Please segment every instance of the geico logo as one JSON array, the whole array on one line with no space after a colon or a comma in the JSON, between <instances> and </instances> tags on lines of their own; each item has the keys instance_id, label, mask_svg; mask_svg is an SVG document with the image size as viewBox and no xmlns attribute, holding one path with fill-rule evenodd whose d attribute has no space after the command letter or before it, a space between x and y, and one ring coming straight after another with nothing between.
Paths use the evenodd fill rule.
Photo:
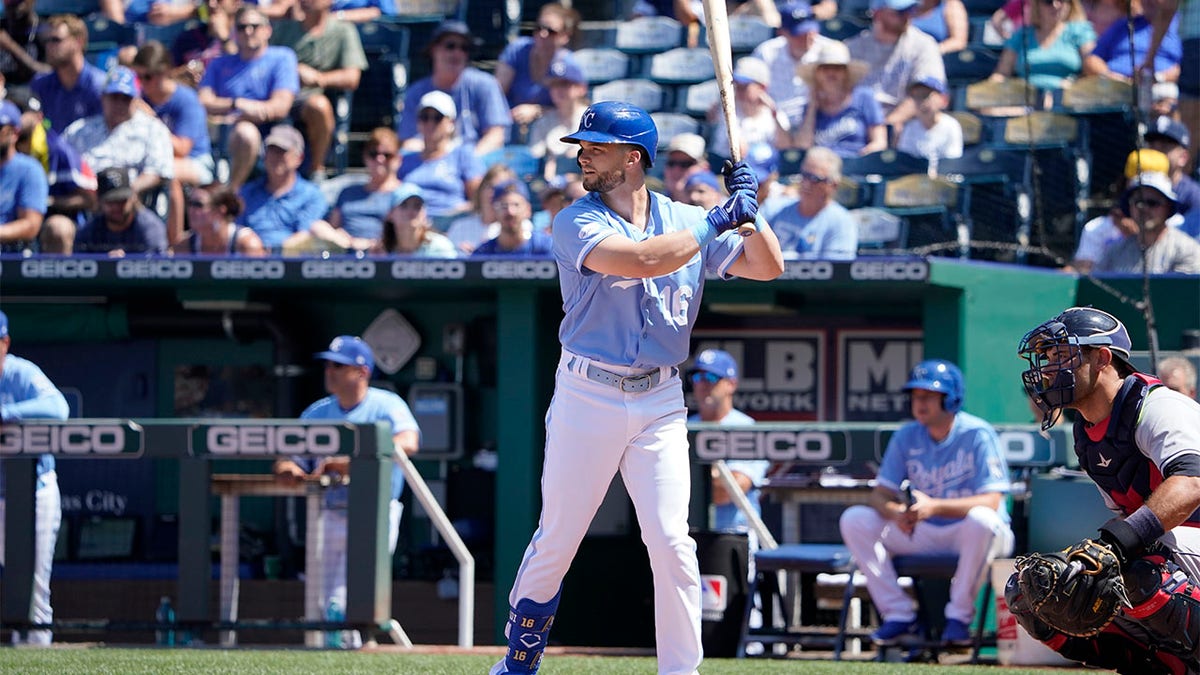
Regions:
<instances>
[{"instance_id":1,"label":"geico logo","mask_svg":"<svg viewBox=\"0 0 1200 675\"><path fill-rule=\"evenodd\" d=\"M460 261L447 260L443 261L439 260L414 260L410 261L396 261L391 264L391 274L394 279L461 279L465 277L465 264Z\"/></svg>"},{"instance_id":2,"label":"geico logo","mask_svg":"<svg viewBox=\"0 0 1200 675\"><path fill-rule=\"evenodd\" d=\"M212 454L233 455L312 454L332 455L337 453L340 447L340 436L338 428L330 426L285 425L281 426L214 426L206 429L206 447Z\"/></svg>"},{"instance_id":3,"label":"geico logo","mask_svg":"<svg viewBox=\"0 0 1200 675\"><path fill-rule=\"evenodd\" d=\"M97 276L99 266L95 260L49 259L33 259L21 261L21 275L26 278L93 278Z\"/></svg>"},{"instance_id":4,"label":"geico logo","mask_svg":"<svg viewBox=\"0 0 1200 675\"><path fill-rule=\"evenodd\" d=\"M301 270L302 277L308 279L374 279L376 271L375 264L370 261L357 261L349 260L345 261L329 260L310 260L302 263Z\"/></svg>"},{"instance_id":5,"label":"geico logo","mask_svg":"<svg viewBox=\"0 0 1200 675\"><path fill-rule=\"evenodd\" d=\"M191 261L181 260L156 260L152 259L136 260L123 259L118 261L116 270L118 278L171 279L190 279L193 274L193 266Z\"/></svg>"},{"instance_id":6,"label":"geico logo","mask_svg":"<svg viewBox=\"0 0 1200 675\"><path fill-rule=\"evenodd\" d=\"M782 278L802 280L827 280L833 277L833 264L827 261L791 261L786 264Z\"/></svg>"},{"instance_id":7,"label":"geico logo","mask_svg":"<svg viewBox=\"0 0 1200 675\"><path fill-rule=\"evenodd\" d=\"M487 279L551 279L555 278L557 271L556 263L552 261L488 261L482 264L482 276Z\"/></svg>"},{"instance_id":8,"label":"geico logo","mask_svg":"<svg viewBox=\"0 0 1200 675\"><path fill-rule=\"evenodd\" d=\"M923 280L927 277L928 271L927 265L923 262L917 261L896 261L892 262L855 262L851 264L850 271L851 278L855 280Z\"/></svg>"},{"instance_id":9,"label":"geico logo","mask_svg":"<svg viewBox=\"0 0 1200 675\"><path fill-rule=\"evenodd\" d=\"M720 459L765 459L775 461L829 461L832 457L832 442L828 433L819 431L707 431L699 432L696 437L696 454L699 459L713 461Z\"/></svg>"},{"instance_id":10,"label":"geico logo","mask_svg":"<svg viewBox=\"0 0 1200 675\"><path fill-rule=\"evenodd\" d=\"M117 425L37 425L11 426L0 427L0 455L38 454L49 453L78 454L120 454L124 449L126 440L124 427Z\"/></svg>"},{"instance_id":11,"label":"geico logo","mask_svg":"<svg viewBox=\"0 0 1200 675\"><path fill-rule=\"evenodd\" d=\"M210 269L212 277L216 279L279 279L284 278L285 268L283 261L272 260L268 261L258 260L219 260L213 261Z\"/></svg>"}]
</instances>

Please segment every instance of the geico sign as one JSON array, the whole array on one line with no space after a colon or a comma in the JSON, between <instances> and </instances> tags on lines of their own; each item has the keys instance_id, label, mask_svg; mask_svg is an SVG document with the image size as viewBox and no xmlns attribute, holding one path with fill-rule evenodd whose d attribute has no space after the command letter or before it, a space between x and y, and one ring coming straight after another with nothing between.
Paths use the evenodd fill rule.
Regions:
<instances>
[{"instance_id":1,"label":"geico sign","mask_svg":"<svg viewBox=\"0 0 1200 675\"><path fill-rule=\"evenodd\" d=\"M763 459L773 461L827 462L834 459L834 443L829 433L821 431L722 431L714 430L698 432L695 439L695 451L698 459L712 461L723 459L734 460Z\"/></svg>"},{"instance_id":2,"label":"geico sign","mask_svg":"<svg viewBox=\"0 0 1200 675\"><path fill-rule=\"evenodd\" d=\"M0 455L41 454L45 453L60 454L95 454L106 455L121 454L126 445L126 428L120 425L26 425L20 426L10 425L0 427Z\"/></svg>"},{"instance_id":3,"label":"geico sign","mask_svg":"<svg viewBox=\"0 0 1200 675\"><path fill-rule=\"evenodd\" d=\"M116 271L118 278L127 279L131 278L140 279L190 279L193 275L193 265L191 261L162 259L146 259L142 260L128 259L123 259L117 262Z\"/></svg>"},{"instance_id":4,"label":"geico sign","mask_svg":"<svg viewBox=\"0 0 1200 675\"><path fill-rule=\"evenodd\" d=\"M557 271L557 264L553 261L516 260L512 261L487 261L482 264L481 273L484 279L552 279L556 277Z\"/></svg>"},{"instance_id":5,"label":"geico sign","mask_svg":"<svg viewBox=\"0 0 1200 675\"><path fill-rule=\"evenodd\" d=\"M220 455L241 455L306 454L335 455L341 447L339 427L293 425L271 426L208 426L205 436L205 445L209 453Z\"/></svg>"},{"instance_id":6,"label":"geico sign","mask_svg":"<svg viewBox=\"0 0 1200 675\"><path fill-rule=\"evenodd\" d=\"M375 262L348 260L343 261L335 260L307 260L301 264L301 276L306 279L374 279L376 272Z\"/></svg>"},{"instance_id":7,"label":"geico sign","mask_svg":"<svg viewBox=\"0 0 1200 675\"><path fill-rule=\"evenodd\" d=\"M285 274L285 266L282 261L274 260L248 260L233 259L213 261L210 270L212 278L217 279L282 279Z\"/></svg>"},{"instance_id":8,"label":"geico sign","mask_svg":"<svg viewBox=\"0 0 1200 675\"><path fill-rule=\"evenodd\" d=\"M828 280L832 278L834 268L833 264L827 261L788 261L780 278L784 279L807 280Z\"/></svg>"},{"instance_id":9,"label":"geico sign","mask_svg":"<svg viewBox=\"0 0 1200 675\"><path fill-rule=\"evenodd\" d=\"M921 261L875 261L871 262L853 262L850 267L850 275L853 280L923 280L927 277L928 271L927 263Z\"/></svg>"},{"instance_id":10,"label":"geico sign","mask_svg":"<svg viewBox=\"0 0 1200 675\"><path fill-rule=\"evenodd\" d=\"M463 262L451 260L409 260L405 261L396 261L391 264L391 274L394 279L461 279L465 277L466 267Z\"/></svg>"},{"instance_id":11,"label":"geico sign","mask_svg":"<svg viewBox=\"0 0 1200 675\"><path fill-rule=\"evenodd\" d=\"M94 260L50 259L34 259L21 261L20 267L22 278L95 278L98 273L98 263Z\"/></svg>"}]
</instances>

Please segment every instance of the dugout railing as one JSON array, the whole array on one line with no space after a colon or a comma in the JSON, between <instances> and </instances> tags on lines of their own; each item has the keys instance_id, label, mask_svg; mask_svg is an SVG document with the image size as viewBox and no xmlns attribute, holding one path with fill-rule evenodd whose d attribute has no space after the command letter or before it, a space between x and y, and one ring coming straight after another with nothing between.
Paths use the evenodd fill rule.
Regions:
<instances>
[{"instance_id":1,"label":"dugout railing","mask_svg":"<svg viewBox=\"0 0 1200 675\"><path fill-rule=\"evenodd\" d=\"M0 427L0 457L4 462L6 561L0 605L0 626L7 629L56 628L69 624L73 629L120 630L236 631L240 628L326 630L356 629L366 634L385 632L402 645L408 640L391 615L391 561L387 542L392 461L398 463L405 475L406 483L457 560L459 574L458 615L458 646L473 647L475 560L408 456L394 451L389 427L333 421L186 419L77 419L64 422L31 422ZM49 626L32 623L34 555L34 497L38 456L51 453L59 462L79 458L127 461L145 458L178 460L179 487L178 570L174 625L145 623L57 620ZM309 616L304 620L282 617L272 620L228 621L212 608L212 462L233 459L270 459L280 456L326 457L336 455L350 456L353 480L349 482L347 546L347 600L342 623Z\"/></svg>"}]
</instances>

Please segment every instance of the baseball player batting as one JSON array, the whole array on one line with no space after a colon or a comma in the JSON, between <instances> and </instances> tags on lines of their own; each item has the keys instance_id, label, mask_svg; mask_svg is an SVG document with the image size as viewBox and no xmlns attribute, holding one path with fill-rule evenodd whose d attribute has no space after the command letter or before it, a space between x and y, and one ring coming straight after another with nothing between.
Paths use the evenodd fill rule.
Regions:
<instances>
[{"instance_id":1,"label":"baseball player batting","mask_svg":"<svg viewBox=\"0 0 1200 675\"><path fill-rule=\"evenodd\" d=\"M777 238L757 213L757 182L750 167L736 163L724 179L732 197L711 211L673 201L646 188L645 173L654 163L659 134L648 112L627 103L607 101L586 108L577 131L560 140L580 145L579 162L587 195L557 214L552 229L565 315L559 330L562 353L556 375L556 389L546 419L546 442L542 484L543 509L538 526L520 564L509 596L508 651L489 673L536 673L559 602L562 581L615 473L619 470L637 513L653 574L658 667L659 673L694 674L702 659L700 585L695 542L689 537L687 519L690 485L686 416L678 364L688 358L690 337L701 302L705 272L765 281L779 277L784 266ZM745 238L737 236L738 223L756 221L758 233Z\"/></svg>"}]
</instances>

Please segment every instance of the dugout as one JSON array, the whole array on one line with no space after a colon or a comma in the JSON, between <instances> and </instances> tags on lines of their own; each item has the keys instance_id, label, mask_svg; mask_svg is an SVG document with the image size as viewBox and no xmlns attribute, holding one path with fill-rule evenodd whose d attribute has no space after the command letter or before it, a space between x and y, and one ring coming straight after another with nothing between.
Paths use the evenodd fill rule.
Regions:
<instances>
[{"instance_id":1,"label":"dugout","mask_svg":"<svg viewBox=\"0 0 1200 675\"><path fill-rule=\"evenodd\" d=\"M168 259L36 258L0 256L0 306L10 316L14 353L35 360L68 395L75 416L124 418L201 416L292 417L321 394L320 372L311 358L336 334L365 332L387 315L380 343L396 371L377 371L377 381L411 398L414 385L448 387L462 428L452 425L444 452L414 458L480 563L480 579L495 579L493 637L499 641L508 587L537 518L543 415L551 393L561 302L552 261L409 261L388 258L220 260L180 257ZM1097 286L1051 270L940 258L871 257L850 262L792 261L778 281L713 283L706 288L694 347L721 346L741 356L747 373L739 406L766 421L892 422L905 415L900 388L909 367L925 355L949 358L963 365L968 387L967 409L995 422L1028 422L1029 410L1019 395L1017 343L1024 331L1077 301L1092 302L1127 320L1136 346L1146 341L1138 316ZM154 461L122 473L77 459L60 471L67 520L118 515L105 499L89 503L85 495L96 490L125 498L122 516L140 519L134 557L169 561L171 519L179 488L177 472ZM1160 347L1177 350L1183 330L1200 328L1200 279L1162 278L1150 283L1158 307ZM408 508L392 575L435 583L444 571L444 555L417 510ZM595 523L593 536L637 540L629 512L617 498ZM248 500L243 517L257 531L274 532L287 526L273 506ZM613 570L629 562L627 546L598 547L596 566ZM1140 296L1138 279L1116 284L1132 297ZM76 562L68 549L62 570Z\"/></svg>"}]
</instances>

